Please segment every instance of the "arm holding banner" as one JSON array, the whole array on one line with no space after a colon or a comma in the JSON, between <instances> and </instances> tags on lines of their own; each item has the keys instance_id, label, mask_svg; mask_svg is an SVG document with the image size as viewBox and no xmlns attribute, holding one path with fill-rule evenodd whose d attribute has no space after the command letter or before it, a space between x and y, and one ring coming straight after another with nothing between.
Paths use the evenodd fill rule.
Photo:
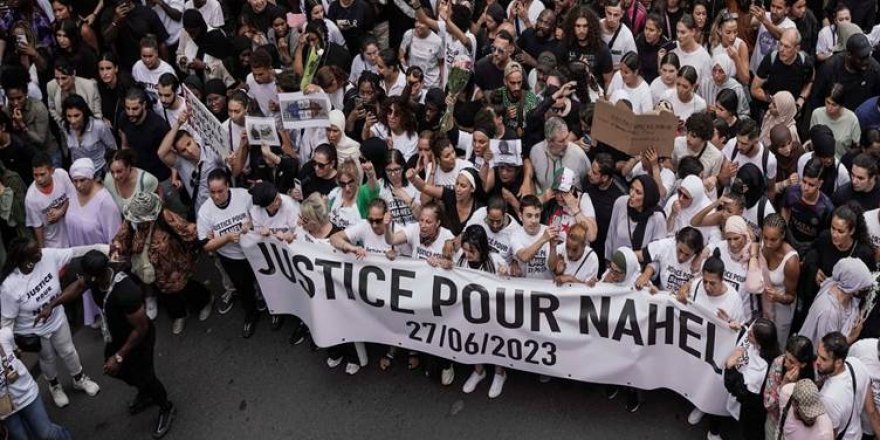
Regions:
<instances>
[{"instance_id":1,"label":"arm holding banner","mask_svg":"<svg viewBox=\"0 0 880 440\"><path fill-rule=\"evenodd\" d=\"M394 224L392 221L390 212L386 212L384 219L385 227L385 237L386 243L392 246L404 245L407 241L407 236L405 230L395 231Z\"/></svg>"},{"instance_id":2,"label":"arm holding banner","mask_svg":"<svg viewBox=\"0 0 880 440\"><path fill-rule=\"evenodd\" d=\"M354 253L358 259L363 259L367 254L366 250L362 247L354 245L351 243L345 231L343 230L331 235L330 240L330 244L336 249L346 253Z\"/></svg>"}]
</instances>

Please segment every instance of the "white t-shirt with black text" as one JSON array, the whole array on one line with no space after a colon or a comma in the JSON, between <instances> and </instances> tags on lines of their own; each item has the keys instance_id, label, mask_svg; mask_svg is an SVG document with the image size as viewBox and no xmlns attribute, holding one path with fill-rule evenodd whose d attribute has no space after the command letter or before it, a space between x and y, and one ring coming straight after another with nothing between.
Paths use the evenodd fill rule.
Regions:
<instances>
[{"instance_id":1,"label":"white t-shirt with black text","mask_svg":"<svg viewBox=\"0 0 880 440\"><path fill-rule=\"evenodd\" d=\"M549 254L550 244L545 242L529 261L522 261L517 258L522 267L522 276L526 278L547 279L553 279L553 273L549 267ZM547 227L546 225L541 225L537 235L529 235L523 227L514 232L511 237L511 250L514 256L521 250L527 248L540 239Z\"/></svg>"},{"instance_id":2,"label":"white t-shirt with black text","mask_svg":"<svg viewBox=\"0 0 880 440\"><path fill-rule=\"evenodd\" d=\"M53 224L48 223L47 214L51 209L58 208L71 199L76 197L76 191L66 171L57 167L52 174L53 184L52 190L49 194L43 193L33 182L29 187L25 196L26 218L26 226L31 228L42 227L44 243L44 247L51 248L66 248L68 243L65 220L64 216Z\"/></svg>"},{"instance_id":3,"label":"white t-shirt with black text","mask_svg":"<svg viewBox=\"0 0 880 440\"><path fill-rule=\"evenodd\" d=\"M250 222L250 213L252 206L252 199L249 193L244 188L230 188L229 200L227 206L221 209L210 199L201 205L197 217L197 228L199 240L207 239L209 232L213 230L214 238L233 233L241 232L243 225ZM239 243L230 242L215 251L222 256L236 260L244 260L245 256Z\"/></svg>"},{"instance_id":4,"label":"white t-shirt with black text","mask_svg":"<svg viewBox=\"0 0 880 440\"><path fill-rule=\"evenodd\" d=\"M50 249L42 249L42 257L29 274L22 273L19 269L15 269L3 282L0 286L0 310L4 319L15 319L14 332L18 334L35 334L41 336L47 336L53 333L66 324L66 317L62 306L54 308L48 319L35 326L35 319L38 315L40 309L62 294L60 282L59 271L70 262L73 257L72 249Z\"/></svg>"}]
</instances>

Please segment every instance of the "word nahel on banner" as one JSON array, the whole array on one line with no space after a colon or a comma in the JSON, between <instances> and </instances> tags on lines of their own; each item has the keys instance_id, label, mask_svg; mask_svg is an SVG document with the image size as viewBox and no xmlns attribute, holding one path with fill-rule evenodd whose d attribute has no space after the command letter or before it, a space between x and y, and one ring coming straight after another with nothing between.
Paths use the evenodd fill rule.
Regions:
<instances>
[{"instance_id":1,"label":"word nahel on banner","mask_svg":"<svg viewBox=\"0 0 880 440\"><path fill-rule=\"evenodd\" d=\"M725 405L727 396L721 376L723 363L735 347L737 334L710 313L679 302L664 292L656 294L600 283L593 288L569 286L559 287L548 281L500 277L468 269L436 270L423 261L367 256L363 261L316 244L298 242L290 244L245 234L240 242L255 272L270 311L274 314L295 314L308 324L316 344L326 347L346 342L371 342L417 350L468 364L492 364L535 373L595 383L628 385L644 389L667 388L676 391L707 413L728 415Z\"/></svg>"}]
</instances>

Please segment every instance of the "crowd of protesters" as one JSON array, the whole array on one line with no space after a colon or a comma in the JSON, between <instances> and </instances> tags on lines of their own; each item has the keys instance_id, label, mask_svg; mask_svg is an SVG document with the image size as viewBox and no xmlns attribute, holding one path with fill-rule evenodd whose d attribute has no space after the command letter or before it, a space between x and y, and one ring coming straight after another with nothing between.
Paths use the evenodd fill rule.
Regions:
<instances>
[{"instance_id":1,"label":"crowd of protesters","mask_svg":"<svg viewBox=\"0 0 880 440\"><path fill-rule=\"evenodd\" d=\"M182 334L190 315L206 321L214 310L226 315L238 303L243 312L242 337L252 338L262 317L273 331L288 327L291 345L310 340L308 327L296 316L270 315L239 241L243 234L314 243L362 257L413 258L444 271L461 266L494 274L594 287L607 282L702 305L741 332L737 347L722 368L731 410L747 439L860 439L880 431L880 310L874 309L874 272L880 259L880 29L877 2L869 0L305 0L8 0L0 6L0 257L5 262L0 273L0 418L11 439L69 438L69 431L49 420L37 384L19 359L19 350L37 352L51 402L62 408L70 402L58 373L59 359L72 375L72 388L95 397L101 387L83 371L67 315L102 333L106 342L104 372L138 389L130 413L160 407L153 436L160 439L171 427L176 411L154 369L155 321L160 307L171 316L171 333ZM598 101L621 103L636 113L671 112L680 120L673 145L656 145L633 157L590 136ZM327 127L284 129L279 93L326 94L331 105ZM326 348L327 366L355 374L368 362L362 342ZM470 394L488 377L490 399L502 395L508 373L500 366L476 365L460 386ZM456 364L409 351L405 363L448 386L455 382ZM223 127L225 145L215 145L193 120L192 98L200 101ZM274 117L280 146L249 143L247 119ZM221 282L216 296L194 272L199 259L211 260ZM635 413L648 396L627 387L625 409ZM393 367L399 351L389 346L376 364L383 371ZM719 418L707 415L710 439L719 438ZM698 425L705 414L694 408L687 421Z\"/></svg>"}]
</instances>

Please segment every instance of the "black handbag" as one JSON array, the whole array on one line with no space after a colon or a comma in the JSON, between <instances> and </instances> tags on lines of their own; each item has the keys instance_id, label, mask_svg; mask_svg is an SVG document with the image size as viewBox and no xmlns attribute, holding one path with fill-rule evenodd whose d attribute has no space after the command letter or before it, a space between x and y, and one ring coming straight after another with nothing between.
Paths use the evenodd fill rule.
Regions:
<instances>
[{"instance_id":1,"label":"black handbag","mask_svg":"<svg viewBox=\"0 0 880 440\"><path fill-rule=\"evenodd\" d=\"M16 346L22 351L26 352L39 353L41 350L41 336L34 334L15 334L14 339Z\"/></svg>"}]
</instances>

